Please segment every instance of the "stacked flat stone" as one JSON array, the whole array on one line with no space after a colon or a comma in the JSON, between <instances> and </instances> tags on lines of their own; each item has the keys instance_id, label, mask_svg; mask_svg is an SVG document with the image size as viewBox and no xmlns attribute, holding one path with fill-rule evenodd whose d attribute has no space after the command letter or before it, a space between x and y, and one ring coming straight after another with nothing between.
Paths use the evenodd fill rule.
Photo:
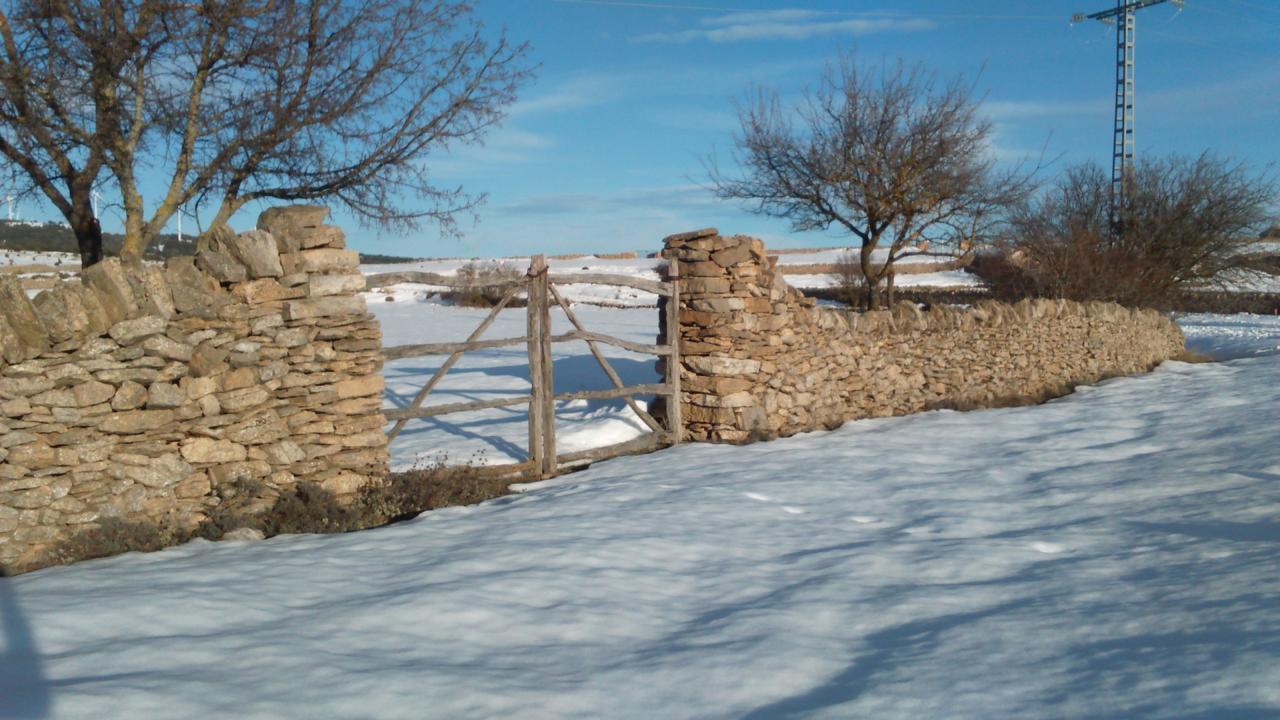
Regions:
<instances>
[{"instance_id":1,"label":"stacked flat stone","mask_svg":"<svg viewBox=\"0 0 1280 720\"><path fill-rule=\"evenodd\" d=\"M888 310L858 313L822 308L787 284L760 240L742 236L724 237L709 229L667 237L662 256L678 265L682 285L679 334L681 353L682 413L688 438L694 440L737 442L835 426L851 419L908 414L931 408L991 405L1009 398L1038 397L1066 392L1075 384L1090 383L1109 376L1143 372L1184 351L1184 337L1175 322L1160 312L1124 308L1114 304L1026 299L1013 305L984 300L971 309L934 306L925 311L908 301Z\"/></svg>"},{"instance_id":2,"label":"stacked flat stone","mask_svg":"<svg viewBox=\"0 0 1280 720\"><path fill-rule=\"evenodd\" d=\"M259 218L258 229L237 235L227 230L200 239L196 257L171 258L164 266L128 265L111 258L29 300L14 276L0 276L0 568L24 571L50 545L109 516L132 520L197 525L231 485L262 488L246 507L266 509L280 491L300 481L316 482L338 495L348 495L387 470L379 327L364 305L357 253L346 249L341 229L323 224L328 210L313 205L269 209Z\"/></svg>"}]
</instances>

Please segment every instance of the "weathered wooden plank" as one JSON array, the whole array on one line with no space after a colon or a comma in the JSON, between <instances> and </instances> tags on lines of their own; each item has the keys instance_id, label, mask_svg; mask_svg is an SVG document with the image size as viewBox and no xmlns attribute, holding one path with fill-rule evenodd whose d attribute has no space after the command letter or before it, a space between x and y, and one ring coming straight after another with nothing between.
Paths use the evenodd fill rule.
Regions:
<instances>
[{"instance_id":1,"label":"weathered wooden plank","mask_svg":"<svg viewBox=\"0 0 1280 720\"><path fill-rule=\"evenodd\" d=\"M671 389L668 384L661 384L643 384L603 390L592 390L574 391L556 394L554 398L556 402L583 399L613 399L637 395L670 395Z\"/></svg>"},{"instance_id":2,"label":"weathered wooden plank","mask_svg":"<svg viewBox=\"0 0 1280 720\"><path fill-rule=\"evenodd\" d=\"M680 444L683 434L683 424L681 402L681 373L682 367L679 349L680 328L679 317L681 299L680 286L679 260L672 258L668 266L668 279L672 292L666 303L666 335L664 339L670 352L665 361L665 379L672 392L667 399L666 408L668 430L672 444Z\"/></svg>"},{"instance_id":3,"label":"weathered wooden plank","mask_svg":"<svg viewBox=\"0 0 1280 720\"><path fill-rule=\"evenodd\" d=\"M544 269L531 280L531 294L535 285L539 297L538 308L540 315L540 323L539 350L541 354L540 363L542 389L542 402L539 410L543 416L543 474L547 477L553 477L557 471L557 457L555 427L554 373L551 336L552 326L550 314L550 287L549 277L543 257L539 255L537 259Z\"/></svg>"},{"instance_id":4,"label":"weathered wooden plank","mask_svg":"<svg viewBox=\"0 0 1280 720\"><path fill-rule=\"evenodd\" d=\"M667 296L671 293L666 283L625 275L596 274L582 273L584 274L561 274L549 276L549 282L554 285L577 284L591 284L629 287L653 293L662 296Z\"/></svg>"},{"instance_id":5,"label":"weathered wooden plank","mask_svg":"<svg viewBox=\"0 0 1280 720\"><path fill-rule=\"evenodd\" d=\"M427 472L445 477L456 475L486 479L499 479L510 478L514 480L532 480L532 465L528 460L517 463L511 463L495 465L453 465L433 466L428 468Z\"/></svg>"},{"instance_id":6,"label":"weathered wooden plank","mask_svg":"<svg viewBox=\"0 0 1280 720\"><path fill-rule=\"evenodd\" d=\"M523 278L498 282L483 282L467 281L454 276L441 275L436 273L413 271L404 271L388 273L366 275L366 288L371 289L404 283L408 283L447 287L453 289L465 289L481 287L492 287L496 288L509 287L522 287L527 281Z\"/></svg>"},{"instance_id":7,"label":"weathered wooden plank","mask_svg":"<svg viewBox=\"0 0 1280 720\"><path fill-rule=\"evenodd\" d=\"M404 408L383 410L384 414L388 421L395 421L431 417L462 412L496 408L531 403L531 396L525 395L488 400L441 404L415 408Z\"/></svg>"},{"instance_id":8,"label":"weathered wooden plank","mask_svg":"<svg viewBox=\"0 0 1280 720\"><path fill-rule=\"evenodd\" d=\"M544 387L541 383L541 364L542 358L540 337L544 331L542 324L542 317L538 304L542 298L538 291L537 278L546 276L546 266L541 256L535 256L528 271L527 291L527 353L532 387L530 404L528 410L528 460L536 477L544 477L543 436L545 430L543 424L543 415L540 410L543 403Z\"/></svg>"},{"instance_id":9,"label":"weathered wooden plank","mask_svg":"<svg viewBox=\"0 0 1280 720\"><path fill-rule=\"evenodd\" d=\"M638 343L583 329L579 329L571 332L551 337L551 342L558 342L581 341L602 343L611 345L638 353L662 356L671 354L670 346L663 345Z\"/></svg>"},{"instance_id":10,"label":"weathered wooden plank","mask_svg":"<svg viewBox=\"0 0 1280 720\"><path fill-rule=\"evenodd\" d=\"M558 461L563 466L594 462L599 460L627 455L646 453L659 449L669 444L665 435L651 433L625 442L603 447L563 454L559 456Z\"/></svg>"},{"instance_id":11,"label":"weathered wooden plank","mask_svg":"<svg viewBox=\"0 0 1280 720\"><path fill-rule=\"evenodd\" d=\"M382 352L383 356L386 360L395 360L404 358L425 356L518 345L527 343L528 337L445 343L438 343L403 345L384 348Z\"/></svg>"}]
</instances>

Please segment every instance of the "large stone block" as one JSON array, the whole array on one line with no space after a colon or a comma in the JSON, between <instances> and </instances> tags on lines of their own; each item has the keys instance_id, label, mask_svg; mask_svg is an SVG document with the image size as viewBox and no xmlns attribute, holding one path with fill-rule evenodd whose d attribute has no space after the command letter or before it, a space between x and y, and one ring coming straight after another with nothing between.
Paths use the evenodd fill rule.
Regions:
<instances>
[{"instance_id":1,"label":"large stone block","mask_svg":"<svg viewBox=\"0 0 1280 720\"><path fill-rule=\"evenodd\" d=\"M126 273L142 313L158 316L167 319L175 315L176 309L169 284L166 279L164 270L157 266L148 265L128 269Z\"/></svg>"},{"instance_id":2,"label":"large stone block","mask_svg":"<svg viewBox=\"0 0 1280 720\"><path fill-rule=\"evenodd\" d=\"M261 230L251 230L238 235L228 243L232 254L247 270L250 278L274 278L282 276L283 272L275 240L269 233Z\"/></svg>"},{"instance_id":3,"label":"large stone block","mask_svg":"<svg viewBox=\"0 0 1280 720\"><path fill-rule=\"evenodd\" d=\"M183 459L190 463L202 463L200 464L239 462L244 461L247 457L247 451L245 447L227 440L201 437L196 437L184 441L181 446L181 452Z\"/></svg>"},{"instance_id":4,"label":"large stone block","mask_svg":"<svg viewBox=\"0 0 1280 720\"><path fill-rule=\"evenodd\" d=\"M356 251L330 248L320 248L322 249L304 250L299 255L301 265L298 269L303 272L312 273L347 271L356 269L359 264L359 255Z\"/></svg>"},{"instance_id":5,"label":"large stone block","mask_svg":"<svg viewBox=\"0 0 1280 720\"><path fill-rule=\"evenodd\" d=\"M760 372L762 364L759 360L733 358L707 355L709 356L695 356L682 358L683 364L692 371L704 375L720 375L741 376L754 375Z\"/></svg>"},{"instance_id":6,"label":"large stone block","mask_svg":"<svg viewBox=\"0 0 1280 720\"><path fill-rule=\"evenodd\" d=\"M26 347L41 350L47 349L48 344L47 330L40 321L31 302L17 277L9 274L0 274L0 314L5 316L12 333Z\"/></svg>"},{"instance_id":7,"label":"large stone block","mask_svg":"<svg viewBox=\"0 0 1280 720\"><path fill-rule=\"evenodd\" d=\"M137 316L139 312L139 306L122 264L118 258L107 258L81 272L82 282L95 292L111 324Z\"/></svg>"},{"instance_id":8,"label":"large stone block","mask_svg":"<svg viewBox=\"0 0 1280 720\"><path fill-rule=\"evenodd\" d=\"M52 288L40 293L33 299L33 307L42 324L47 330L49 341L54 344L85 337L91 330L90 318L84 307L80 294L73 290L71 284L60 284Z\"/></svg>"},{"instance_id":9,"label":"large stone block","mask_svg":"<svg viewBox=\"0 0 1280 720\"><path fill-rule=\"evenodd\" d=\"M335 387L339 398L343 400L351 398L364 397L381 394L385 388L385 381L382 375L369 375L361 377L353 378L336 383Z\"/></svg>"},{"instance_id":10,"label":"large stone block","mask_svg":"<svg viewBox=\"0 0 1280 720\"><path fill-rule=\"evenodd\" d=\"M18 363L27 359L29 350L21 340L4 313L0 311L0 360L9 363Z\"/></svg>"},{"instance_id":11,"label":"large stone block","mask_svg":"<svg viewBox=\"0 0 1280 720\"><path fill-rule=\"evenodd\" d=\"M126 320L115 323L108 331L112 339L124 346L129 346L151 336L157 335L164 332L167 326L166 320L160 316L149 315L133 319Z\"/></svg>"},{"instance_id":12,"label":"large stone block","mask_svg":"<svg viewBox=\"0 0 1280 720\"><path fill-rule=\"evenodd\" d=\"M159 429L169 426L174 420L174 414L172 410L165 409L161 410L136 410L115 413L107 416L99 425L99 429L106 433L119 434L136 434Z\"/></svg>"},{"instance_id":13,"label":"large stone block","mask_svg":"<svg viewBox=\"0 0 1280 720\"><path fill-rule=\"evenodd\" d=\"M362 316L368 311L364 298L360 296L329 296L299 301L290 301L285 303L284 310L285 319L290 321L343 315Z\"/></svg>"},{"instance_id":14,"label":"large stone block","mask_svg":"<svg viewBox=\"0 0 1280 720\"><path fill-rule=\"evenodd\" d=\"M202 270L222 283L236 283L245 281L248 277L248 270L228 253L208 249L197 252L196 265Z\"/></svg>"},{"instance_id":15,"label":"large stone block","mask_svg":"<svg viewBox=\"0 0 1280 720\"><path fill-rule=\"evenodd\" d=\"M352 273L348 274L328 275L319 275L311 276L308 283L308 295L313 297L350 294L362 291L366 286L366 280L362 274Z\"/></svg>"},{"instance_id":16,"label":"large stone block","mask_svg":"<svg viewBox=\"0 0 1280 720\"><path fill-rule=\"evenodd\" d=\"M276 241L279 253L294 252L303 248L302 237L308 231L321 226L329 213L326 207L315 205L295 205L269 208L259 215L256 228L270 233Z\"/></svg>"},{"instance_id":17,"label":"large stone block","mask_svg":"<svg viewBox=\"0 0 1280 720\"><path fill-rule=\"evenodd\" d=\"M191 257L177 257L166 260L165 277L170 288L176 310L181 313L190 313L200 311L211 313L229 301L229 296L221 289L218 280L196 268Z\"/></svg>"}]
</instances>

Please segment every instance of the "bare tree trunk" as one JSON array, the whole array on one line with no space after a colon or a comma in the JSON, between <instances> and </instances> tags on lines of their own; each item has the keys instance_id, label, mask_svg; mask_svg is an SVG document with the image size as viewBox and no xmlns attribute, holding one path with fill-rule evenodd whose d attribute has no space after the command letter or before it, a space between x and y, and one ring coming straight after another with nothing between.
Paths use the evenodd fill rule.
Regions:
<instances>
[{"instance_id":1,"label":"bare tree trunk","mask_svg":"<svg viewBox=\"0 0 1280 720\"><path fill-rule=\"evenodd\" d=\"M122 243L121 257L130 260L141 260L148 243L148 239L140 235L127 235Z\"/></svg>"},{"instance_id":2,"label":"bare tree trunk","mask_svg":"<svg viewBox=\"0 0 1280 720\"><path fill-rule=\"evenodd\" d=\"M896 273L892 266L890 266L887 272L887 284L886 288L887 302L888 307L892 307L896 304L895 289L895 281Z\"/></svg>"},{"instance_id":3,"label":"bare tree trunk","mask_svg":"<svg viewBox=\"0 0 1280 720\"><path fill-rule=\"evenodd\" d=\"M879 282L881 278L881 273L877 272L872 261L872 254L877 244L864 241L860 251L860 262L865 284L865 300L866 310L879 310Z\"/></svg>"},{"instance_id":4,"label":"bare tree trunk","mask_svg":"<svg viewBox=\"0 0 1280 720\"><path fill-rule=\"evenodd\" d=\"M81 261L81 268L85 269L103 260L103 250L102 233L99 221L89 212L75 212L71 224L78 245Z\"/></svg>"}]
</instances>

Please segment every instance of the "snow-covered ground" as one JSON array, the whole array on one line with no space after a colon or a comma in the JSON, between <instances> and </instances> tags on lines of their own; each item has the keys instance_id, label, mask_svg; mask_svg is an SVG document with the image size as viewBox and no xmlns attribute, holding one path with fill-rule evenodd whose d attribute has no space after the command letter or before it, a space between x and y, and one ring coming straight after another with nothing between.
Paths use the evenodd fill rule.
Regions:
<instances>
[{"instance_id":1,"label":"snow-covered ground","mask_svg":"<svg viewBox=\"0 0 1280 720\"><path fill-rule=\"evenodd\" d=\"M946 411L850 423L840 429L743 447L687 445L652 455L619 459L475 507L444 509L395 526L348 535L279 537L261 543L193 543L150 555L134 554L0 580L0 718L476 718L909 718L1100 717L1259 718L1280 716L1280 442L1280 318L1183 317L1194 345L1243 358L1216 364L1167 363L1152 374L1103 382L1042 406L964 413Z\"/></svg>"},{"instance_id":2,"label":"snow-covered ground","mask_svg":"<svg viewBox=\"0 0 1280 720\"><path fill-rule=\"evenodd\" d=\"M80 259L78 255L73 253L25 251L18 251L0 248L0 267L31 265L36 264L42 265L57 266L59 270L65 270L70 271L79 269Z\"/></svg>"}]
</instances>

